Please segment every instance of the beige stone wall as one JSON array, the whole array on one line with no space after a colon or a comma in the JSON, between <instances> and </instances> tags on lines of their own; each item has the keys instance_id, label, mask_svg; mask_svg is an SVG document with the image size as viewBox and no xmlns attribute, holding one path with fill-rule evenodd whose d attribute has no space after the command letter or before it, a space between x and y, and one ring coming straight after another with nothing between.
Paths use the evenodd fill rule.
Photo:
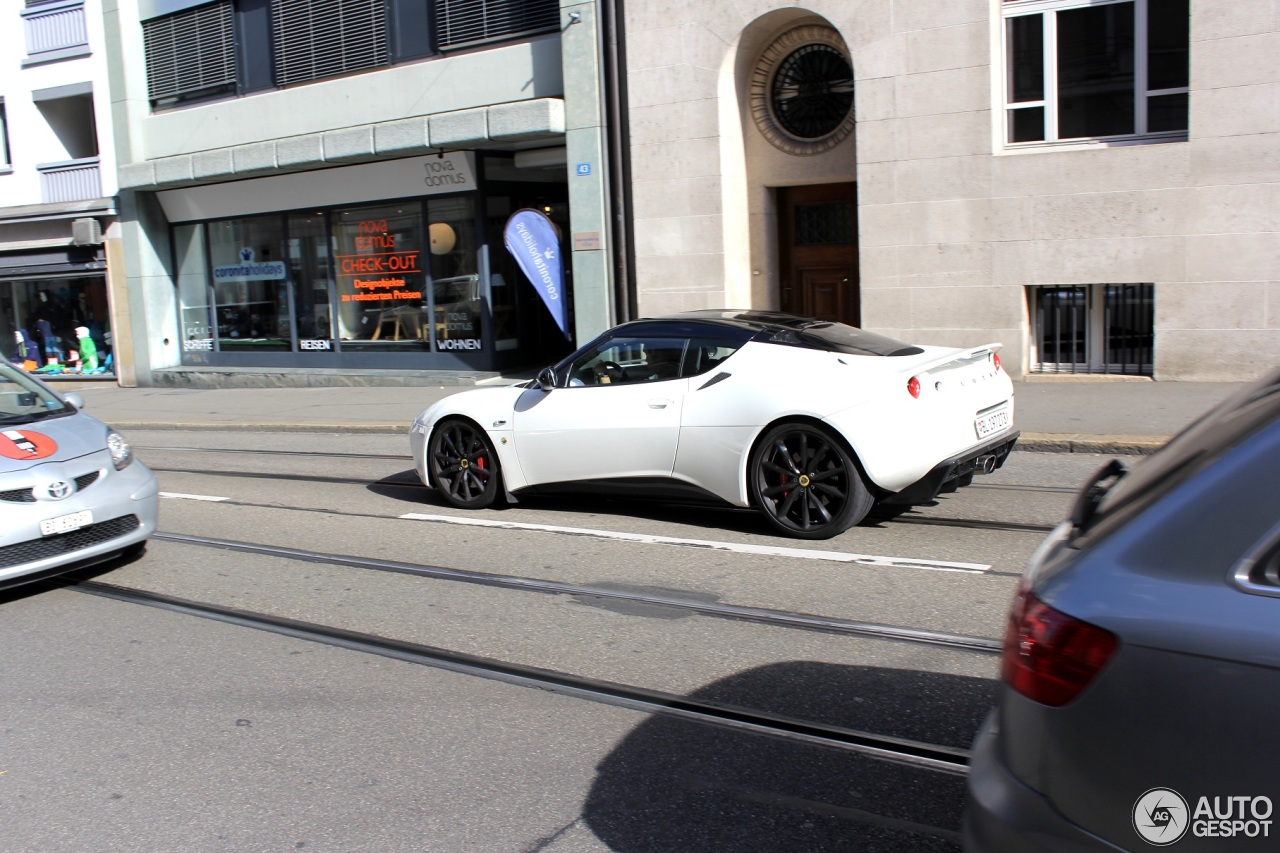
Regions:
<instances>
[{"instance_id":1,"label":"beige stone wall","mask_svg":"<svg viewBox=\"0 0 1280 853\"><path fill-rule=\"evenodd\" d=\"M1153 282L1156 296L1156 378L1187 380L1240 379L1276 362L1280 347L1280 4L1274 1L1192 0L1190 132L1187 142L1006 152L998 144L999 4L996 0L876 0L808 3L804 12L769 2L628 3L626 23L639 306L642 314L727 305L776 308L777 262L772 186L858 179L863 325L918 342L956 344L1002 340L1010 372L1021 374L1029 350L1026 285ZM799 159L773 150L754 128L743 100L751 63L773 36L806 16L827 20L850 47L857 84L855 137L826 155Z\"/></svg>"}]
</instances>

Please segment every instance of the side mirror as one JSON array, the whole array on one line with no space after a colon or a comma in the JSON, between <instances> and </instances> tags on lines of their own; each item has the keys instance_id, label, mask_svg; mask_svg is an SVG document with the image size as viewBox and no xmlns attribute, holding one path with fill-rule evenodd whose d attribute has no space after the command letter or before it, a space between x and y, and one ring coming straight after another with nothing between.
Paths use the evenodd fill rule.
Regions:
<instances>
[{"instance_id":1,"label":"side mirror","mask_svg":"<svg viewBox=\"0 0 1280 853\"><path fill-rule=\"evenodd\" d=\"M540 388L545 391L549 391L554 389L556 385L556 378L554 372L551 367L546 367L539 372L536 380Z\"/></svg>"},{"instance_id":2,"label":"side mirror","mask_svg":"<svg viewBox=\"0 0 1280 853\"><path fill-rule=\"evenodd\" d=\"M62 394L63 400L78 410L83 410L85 407L85 402L82 396L76 392L70 392Z\"/></svg>"}]
</instances>

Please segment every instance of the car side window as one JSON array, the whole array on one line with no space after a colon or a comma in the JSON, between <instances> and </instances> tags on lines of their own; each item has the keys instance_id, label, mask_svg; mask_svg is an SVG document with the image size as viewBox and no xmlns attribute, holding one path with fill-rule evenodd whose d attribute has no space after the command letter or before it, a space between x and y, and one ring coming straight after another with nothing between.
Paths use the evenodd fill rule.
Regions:
<instances>
[{"instance_id":1,"label":"car side window","mask_svg":"<svg viewBox=\"0 0 1280 853\"><path fill-rule=\"evenodd\" d=\"M692 361L686 362L692 352L688 338L653 337L620 337L607 340L578 358L568 368L568 386L604 386L668 380L691 375Z\"/></svg>"},{"instance_id":2,"label":"car side window","mask_svg":"<svg viewBox=\"0 0 1280 853\"><path fill-rule=\"evenodd\" d=\"M692 376L704 374L715 370L742 346L742 341L706 338L691 339L683 375Z\"/></svg>"}]
</instances>

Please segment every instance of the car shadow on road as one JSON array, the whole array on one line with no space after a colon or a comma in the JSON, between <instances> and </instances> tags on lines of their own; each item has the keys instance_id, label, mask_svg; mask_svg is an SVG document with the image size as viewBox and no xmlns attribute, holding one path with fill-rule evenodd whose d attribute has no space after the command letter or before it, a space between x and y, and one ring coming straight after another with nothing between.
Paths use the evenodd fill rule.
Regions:
<instances>
[{"instance_id":1,"label":"car shadow on road","mask_svg":"<svg viewBox=\"0 0 1280 853\"><path fill-rule=\"evenodd\" d=\"M422 483L414 469L408 470L389 475L368 485L366 489L380 496L387 497L409 503L421 503L424 497L432 503L440 503L433 490L427 489Z\"/></svg>"},{"instance_id":2,"label":"car shadow on road","mask_svg":"<svg viewBox=\"0 0 1280 853\"><path fill-rule=\"evenodd\" d=\"M589 516L618 515L667 523L693 525L700 529L722 529L728 532L764 535L775 539L778 535L756 510L716 504L657 498L636 498L614 495L582 494L524 494L517 504L498 503L484 511L499 511L515 507ZM422 485L413 469L387 476L366 486L374 494L418 506L449 507L434 490ZM582 526L592 526L584 519Z\"/></svg>"},{"instance_id":3,"label":"car shadow on road","mask_svg":"<svg viewBox=\"0 0 1280 853\"><path fill-rule=\"evenodd\" d=\"M498 512L515 507L584 516L580 526L591 527L590 516L616 515L662 523L692 526L701 534L713 530L772 539L787 539L770 525L758 510L690 499L667 497L633 497L614 494L554 493L550 494L525 494L516 505L500 501L483 511ZM413 468L390 475L368 485L367 489L375 494L418 507L425 505L446 509L450 508L433 489L424 486ZM864 520L853 528L881 529L899 518L939 505L939 500L913 505L876 504Z\"/></svg>"},{"instance_id":4,"label":"car shadow on road","mask_svg":"<svg viewBox=\"0 0 1280 853\"><path fill-rule=\"evenodd\" d=\"M609 849L623 853L746 850L758 853L861 850L906 851L957 851L964 800L963 776L883 760L852 751L657 715L635 728L599 765L583 811L583 820ZM966 750L995 697L994 680L925 672L811 662L790 662L760 667L720 680L692 694L698 701L757 709L771 714Z\"/></svg>"}]
</instances>

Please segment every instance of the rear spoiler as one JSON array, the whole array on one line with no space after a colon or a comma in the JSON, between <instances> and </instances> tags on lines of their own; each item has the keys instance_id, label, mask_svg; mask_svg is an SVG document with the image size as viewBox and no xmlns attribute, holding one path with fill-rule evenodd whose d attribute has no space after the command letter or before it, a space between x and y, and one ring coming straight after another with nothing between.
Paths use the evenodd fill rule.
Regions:
<instances>
[{"instance_id":1,"label":"rear spoiler","mask_svg":"<svg viewBox=\"0 0 1280 853\"><path fill-rule=\"evenodd\" d=\"M962 367L983 360L1003 349L1003 343L994 342L972 348L955 350L923 364L915 364L907 371L915 375L930 373L945 367Z\"/></svg>"}]
</instances>

